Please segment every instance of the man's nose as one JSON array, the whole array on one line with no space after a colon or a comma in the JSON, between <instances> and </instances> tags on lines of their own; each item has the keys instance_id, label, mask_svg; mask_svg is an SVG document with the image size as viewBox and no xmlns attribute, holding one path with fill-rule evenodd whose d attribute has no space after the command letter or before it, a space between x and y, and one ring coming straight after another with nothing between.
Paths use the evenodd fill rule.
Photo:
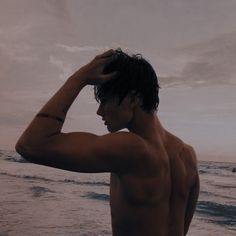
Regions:
<instances>
[{"instance_id":1,"label":"man's nose","mask_svg":"<svg viewBox=\"0 0 236 236\"><path fill-rule=\"evenodd\" d=\"M102 108L101 104L100 104L96 113L98 114L96 115L102 116L103 112L102 113Z\"/></svg>"}]
</instances>

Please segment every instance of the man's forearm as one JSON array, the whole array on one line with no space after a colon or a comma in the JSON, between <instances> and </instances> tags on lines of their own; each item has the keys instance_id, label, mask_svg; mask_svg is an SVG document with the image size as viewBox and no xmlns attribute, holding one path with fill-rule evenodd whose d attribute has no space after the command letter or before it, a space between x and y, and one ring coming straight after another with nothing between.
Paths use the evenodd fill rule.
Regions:
<instances>
[{"instance_id":1,"label":"man's forearm","mask_svg":"<svg viewBox=\"0 0 236 236\"><path fill-rule=\"evenodd\" d=\"M86 79L84 75L77 72L68 79L65 83L54 95L43 107L38 114L32 121L20 138L17 145L31 145L38 144L46 138L50 136L61 132L67 112L75 99L86 84Z\"/></svg>"},{"instance_id":2,"label":"man's forearm","mask_svg":"<svg viewBox=\"0 0 236 236\"><path fill-rule=\"evenodd\" d=\"M72 75L64 84L54 95L43 107L38 114L43 113L48 114L53 116L58 117L62 120L64 120L69 109L75 99L86 84L86 82L85 78L81 73L81 76L76 75ZM61 128L63 124L64 123L61 123Z\"/></svg>"}]
</instances>

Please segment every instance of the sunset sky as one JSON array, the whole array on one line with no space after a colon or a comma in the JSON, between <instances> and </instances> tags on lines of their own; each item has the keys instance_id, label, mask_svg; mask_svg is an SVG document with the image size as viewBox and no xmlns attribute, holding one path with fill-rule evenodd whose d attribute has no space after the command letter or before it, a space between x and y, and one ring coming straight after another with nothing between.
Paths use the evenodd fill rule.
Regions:
<instances>
[{"instance_id":1,"label":"sunset sky","mask_svg":"<svg viewBox=\"0 0 236 236\"><path fill-rule=\"evenodd\" d=\"M156 70L161 87L158 116L165 127L188 143L194 146L200 160L236 161L236 13L236 0L97 0L0 0L0 142L0 149L6 149L13 150L17 139L37 112L57 89L61 86L68 76L81 66L89 61L96 55L110 48L120 47L128 52L141 53L149 60ZM93 97L92 87L86 87L70 109L63 131L86 131L102 134L107 132L100 118L96 116L97 104Z\"/></svg>"}]
</instances>

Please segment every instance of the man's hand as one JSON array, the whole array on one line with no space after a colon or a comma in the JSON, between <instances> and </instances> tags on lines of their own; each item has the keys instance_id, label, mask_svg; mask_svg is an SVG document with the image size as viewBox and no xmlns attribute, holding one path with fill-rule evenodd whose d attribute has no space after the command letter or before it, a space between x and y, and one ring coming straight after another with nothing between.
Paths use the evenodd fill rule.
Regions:
<instances>
[{"instance_id":1,"label":"man's hand","mask_svg":"<svg viewBox=\"0 0 236 236\"><path fill-rule=\"evenodd\" d=\"M113 72L108 74L104 74L104 70L105 66L111 62L114 58L115 51L111 49L101 54L96 56L92 61L78 70L73 76L78 78L81 77L85 79L85 83L89 85L96 85L104 83L110 80L115 78L117 76L118 72Z\"/></svg>"}]
</instances>

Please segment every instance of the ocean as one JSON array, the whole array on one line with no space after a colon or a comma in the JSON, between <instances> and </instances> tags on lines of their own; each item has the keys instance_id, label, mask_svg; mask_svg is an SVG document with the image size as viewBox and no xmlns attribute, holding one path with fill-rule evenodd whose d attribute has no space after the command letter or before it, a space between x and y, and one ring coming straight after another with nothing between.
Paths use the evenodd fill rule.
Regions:
<instances>
[{"instance_id":1,"label":"ocean","mask_svg":"<svg viewBox=\"0 0 236 236\"><path fill-rule=\"evenodd\" d=\"M46 235L51 236L106 236L111 235L111 227L109 203L109 174L85 174L70 172L28 163L13 151L2 151L0 153L0 236L42 236ZM199 161L199 167L201 186L200 195L197 207L188 235L191 236L236 236L236 163L210 162Z\"/></svg>"}]
</instances>

